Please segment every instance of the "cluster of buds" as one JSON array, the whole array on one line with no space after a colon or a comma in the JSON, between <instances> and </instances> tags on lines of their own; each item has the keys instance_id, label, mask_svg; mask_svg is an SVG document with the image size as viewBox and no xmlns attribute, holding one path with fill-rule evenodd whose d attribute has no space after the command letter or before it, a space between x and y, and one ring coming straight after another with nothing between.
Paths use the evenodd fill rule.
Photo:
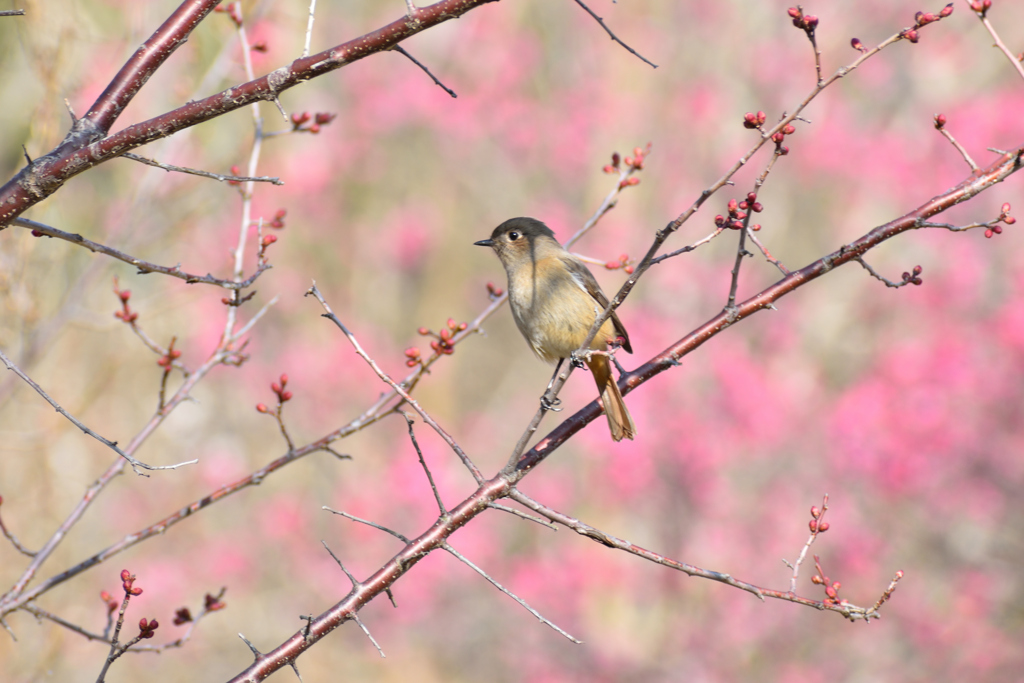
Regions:
<instances>
[{"instance_id":1,"label":"cluster of buds","mask_svg":"<svg viewBox=\"0 0 1024 683\"><path fill-rule=\"evenodd\" d=\"M278 209L270 223L268 224L270 228L279 229L283 229L285 226L284 219L287 214L286 209L282 208Z\"/></svg>"},{"instance_id":2,"label":"cluster of buds","mask_svg":"<svg viewBox=\"0 0 1024 683\"><path fill-rule=\"evenodd\" d=\"M458 323L450 317L446 323L446 327L442 328L438 334L426 327L420 327L417 331L419 335L434 337L429 344L434 353L435 357L443 355L451 355L454 351L454 339L455 335L467 329L469 324L465 322ZM417 347L409 347L405 352L407 367L413 367L424 363L421 353Z\"/></svg>"},{"instance_id":3,"label":"cluster of buds","mask_svg":"<svg viewBox=\"0 0 1024 683\"><path fill-rule=\"evenodd\" d=\"M939 113L934 116L934 125L937 130L943 130L947 120L946 115Z\"/></svg>"},{"instance_id":4,"label":"cluster of buds","mask_svg":"<svg viewBox=\"0 0 1024 683\"><path fill-rule=\"evenodd\" d=\"M1001 207L1001 211L999 217L997 218L997 222L1002 222L1008 225L1013 225L1016 221L1015 217L1008 215L1012 205L1008 203L1004 203ZM993 235L1002 233L1002 226L998 225L993 225L989 228L985 230L985 238L991 238Z\"/></svg>"},{"instance_id":5,"label":"cluster of buds","mask_svg":"<svg viewBox=\"0 0 1024 683\"><path fill-rule=\"evenodd\" d=\"M263 236L260 242L260 248L258 256L262 258L265 256L265 252L268 247L278 241L278 237L272 234L268 234Z\"/></svg>"},{"instance_id":6,"label":"cluster of buds","mask_svg":"<svg viewBox=\"0 0 1024 683\"><path fill-rule=\"evenodd\" d=\"M823 533L829 529L829 523L824 521L820 521L820 519L823 515L825 510L816 506L812 506L810 512L812 519L809 523L809 528L812 533Z\"/></svg>"},{"instance_id":7,"label":"cluster of buds","mask_svg":"<svg viewBox=\"0 0 1024 683\"><path fill-rule=\"evenodd\" d=\"M970 6L973 11L980 13L983 18L986 15L987 11L991 8L992 4L991 0L971 0Z\"/></svg>"},{"instance_id":8,"label":"cluster of buds","mask_svg":"<svg viewBox=\"0 0 1024 683\"><path fill-rule=\"evenodd\" d=\"M147 621L146 617L139 620L139 624L140 632L138 637L141 639L147 639L155 636L155 632L159 625L158 621L155 619Z\"/></svg>"},{"instance_id":9,"label":"cluster of buds","mask_svg":"<svg viewBox=\"0 0 1024 683\"><path fill-rule=\"evenodd\" d=\"M173 622L174 625L179 626L193 621L193 618L188 607L183 607L176 610Z\"/></svg>"},{"instance_id":10,"label":"cluster of buds","mask_svg":"<svg viewBox=\"0 0 1024 683\"><path fill-rule=\"evenodd\" d=\"M133 324L138 318L138 313L131 310L128 302L131 296L131 290L120 290L118 284L117 278L115 277L113 290L120 300L122 305L122 310L114 312L114 316L126 323Z\"/></svg>"},{"instance_id":11,"label":"cluster of buds","mask_svg":"<svg viewBox=\"0 0 1024 683\"><path fill-rule=\"evenodd\" d=\"M210 612L217 611L225 608L226 604L217 596L207 593L204 599L204 612ZM223 594L223 589L220 593Z\"/></svg>"},{"instance_id":12,"label":"cluster of buds","mask_svg":"<svg viewBox=\"0 0 1024 683\"><path fill-rule=\"evenodd\" d=\"M758 111L756 114L752 112L747 112L744 116L744 127L748 129L760 129L766 121L766 114L762 111Z\"/></svg>"},{"instance_id":13,"label":"cluster of buds","mask_svg":"<svg viewBox=\"0 0 1024 683\"><path fill-rule=\"evenodd\" d=\"M953 4L949 3L937 14L933 13L919 12L915 13L915 25L911 28L903 30L898 36L912 43L917 43L920 38L918 31L921 27L934 22L951 15L953 11ZM984 3L978 2L973 2L972 7L976 5L980 6ZM983 0L990 6L990 0ZM975 11L981 11L980 7Z\"/></svg>"},{"instance_id":14,"label":"cluster of buds","mask_svg":"<svg viewBox=\"0 0 1024 683\"><path fill-rule=\"evenodd\" d=\"M165 372L169 372L174 363L181 355L181 351L174 348L176 341L176 337L171 339L171 341L165 353L157 362L159 366L164 368Z\"/></svg>"},{"instance_id":15,"label":"cluster of buds","mask_svg":"<svg viewBox=\"0 0 1024 683\"><path fill-rule=\"evenodd\" d=\"M493 282L487 282L486 286L489 298L493 301L497 299L503 295L503 290L495 285Z\"/></svg>"},{"instance_id":16,"label":"cluster of buds","mask_svg":"<svg viewBox=\"0 0 1024 683\"><path fill-rule=\"evenodd\" d=\"M791 18L794 26L803 30L810 36L813 35L815 29L819 22L818 16L810 15L804 15L800 7L792 7L788 9L788 13Z\"/></svg>"},{"instance_id":17,"label":"cluster of buds","mask_svg":"<svg viewBox=\"0 0 1024 683\"><path fill-rule=\"evenodd\" d=\"M838 593L841 586L840 582L831 580L821 572L820 564L818 564L819 574L814 575L811 579L812 583L825 586L825 592L827 597L825 601L826 604L841 604L847 601L838 599Z\"/></svg>"},{"instance_id":18,"label":"cluster of buds","mask_svg":"<svg viewBox=\"0 0 1024 683\"><path fill-rule=\"evenodd\" d=\"M279 407L289 400L294 396L291 391L286 390L286 386L288 382L288 375L283 373L280 377L278 382L273 382L271 386L272 391L276 394ZM256 405L256 410L261 413L270 413L272 412L263 402Z\"/></svg>"},{"instance_id":19,"label":"cluster of buds","mask_svg":"<svg viewBox=\"0 0 1024 683\"><path fill-rule=\"evenodd\" d=\"M137 596L142 594L143 590L141 587L133 587L134 580L136 579L135 575L132 575L129 570L125 569L120 574L123 589L128 596Z\"/></svg>"},{"instance_id":20,"label":"cluster of buds","mask_svg":"<svg viewBox=\"0 0 1024 683\"><path fill-rule=\"evenodd\" d=\"M612 155L611 164L605 165L602 170L606 173L612 174L613 173L625 174L630 177L625 177L620 180L619 187L620 190L626 187L638 185L640 181L639 178L633 177L631 174L637 171L643 170L646 157L651 152L651 145L649 142L644 148L638 147L634 148L633 155L622 158L617 152Z\"/></svg>"},{"instance_id":21,"label":"cluster of buds","mask_svg":"<svg viewBox=\"0 0 1024 683\"><path fill-rule=\"evenodd\" d=\"M915 266L911 272L906 272L902 273L902 279L903 283L918 286L922 284L922 279L920 276L923 271L922 265Z\"/></svg>"},{"instance_id":22,"label":"cluster of buds","mask_svg":"<svg viewBox=\"0 0 1024 683\"><path fill-rule=\"evenodd\" d=\"M628 254L621 254L618 260L608 261L604 267L609 270L616 270L622 267L627 274L632 274L634 271L633 265L634 261L629 258Z\"/></svg>"},{"instance_id":23,"label":"cluster of buds","mask_svg":"<svg viewBox=\"0 0 1024 683\"><path fill-rule=\"evenodd\" d=\"M238 3L232 2L233 3L219 5L213 10L216 12L225 13L233 22L237 28L241 28L242 24L243 24L241 16L239 12L239 7Z\"/></svg>"},{"instance_id":24,"label":"cluster of buds","mask_svg":"<svg viewBox=\"0 0 1024 683\"><path fill-rule=\"evenodd\" d=\"M791 135L795 132L795 127L791 124L786 124L777 132L772 135L771 140L776 144L776 154L783 156L789 154L789 148L783 145L786 136Z\"/></svg>"},{"instance_id":25,"label":"cluster of buds","mask_svg":"<svg viewBox=\"0 0 1024 683\"><path fill-rule=\"evenodd\" d=\"M118 610L119 604L116 600L114 600L110 593L104 590L100 594L101 600L103 600L107 610L107 614L110 615Z\"/></svg>"},{"instance_id":26,"label":"cluster of buds","mask_svg":"<svg viewBox=\"0 0 1024 683\"><path fill-rule=\"evenodd\" d=\"M293 132L306 132L316 134L320 132L321 127L329 124L336 118L336 114L325 112L318 112L312 115L308 112L294 113L290 117ZM312 124L305 125L312 120Z\"/></svg>"},{"instance_id":27,"label":"cluster of buds","mask_svg":"<svg viewBox=\"0 0 1024 683\"><path fill-rule=\"evenodd\" d=\"M762 211L763 207L760 203L756 201L757 197L756 193L750 191L744 201L738 201L732 198L727 205L729 216L716 215L714 221L716 226L720 229L728 228L735 230L743 229L744 225L744 220L747 219L748 211L758 213ZM758 223L750 226L751 230L758 231L761 227Z\"/></svg>"}]
</instances>

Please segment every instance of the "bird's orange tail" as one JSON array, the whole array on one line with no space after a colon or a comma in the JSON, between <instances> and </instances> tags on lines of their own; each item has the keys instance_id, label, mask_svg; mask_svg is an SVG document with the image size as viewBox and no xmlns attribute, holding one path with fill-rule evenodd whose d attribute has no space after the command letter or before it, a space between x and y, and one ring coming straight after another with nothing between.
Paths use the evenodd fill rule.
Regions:
<instances>
[{"instance_id":1,"label":"bird's orange tail","mask_svg":"<svg viewBox=\"0 0 1024 683\"><path fill-rule=\"evenodd\" d=\"M636 433L636 428L622 397L621 393L612 375L611 364L608 357L595 355L588 359L587 364L593 375L601 396L601 402L608 420L612 439L617 442L625 438L632 440Z\"/></svg>"}]
</instances>

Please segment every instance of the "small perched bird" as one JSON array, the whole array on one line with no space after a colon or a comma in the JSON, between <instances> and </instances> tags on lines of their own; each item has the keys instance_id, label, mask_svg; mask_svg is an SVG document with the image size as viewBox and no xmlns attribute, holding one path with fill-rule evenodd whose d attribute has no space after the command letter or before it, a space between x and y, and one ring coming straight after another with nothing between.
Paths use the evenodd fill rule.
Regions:
<instances>
[{"instance_id":1,"label":"small perched bird","mask_svg":"<svg viewBox=\"0 0 1024 683\"><path fill-rule=\"evenodd\" d=\"M595 320L609 303L593 275L581 260L564 249L547 226L533 218L520 217L507 220L496 228L489 239L477 241L475 245L492 247L506 270L510 305L515 322L537 356L549 363L558 362L557 374L562 362L580 348ZM634 439L636 429L612 374L610 358L606 355L594 354L584 360L594 377L608 421L613 440ZM591 350L605 351L609 342L618 344L632 354L628 334L614 311L603 324L590 345Z\"/></svg>"}]
</instances>

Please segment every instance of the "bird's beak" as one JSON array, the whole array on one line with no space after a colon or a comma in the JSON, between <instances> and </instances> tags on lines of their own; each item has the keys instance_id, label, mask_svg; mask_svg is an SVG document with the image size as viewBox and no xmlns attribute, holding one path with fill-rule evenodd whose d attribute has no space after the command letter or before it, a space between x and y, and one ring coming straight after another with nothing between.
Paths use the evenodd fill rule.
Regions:
<instances>
[{"instance_id":1,"label":"bird's beak","mask_svg":"<svg viewBox=\"0 0 1024 683\"><path fill-rule=\"evenodd\" d=\"M475 242L474 245L479 246L494 247L495 243L492 239L486 239Z\"/></svg>"}]
</instances>

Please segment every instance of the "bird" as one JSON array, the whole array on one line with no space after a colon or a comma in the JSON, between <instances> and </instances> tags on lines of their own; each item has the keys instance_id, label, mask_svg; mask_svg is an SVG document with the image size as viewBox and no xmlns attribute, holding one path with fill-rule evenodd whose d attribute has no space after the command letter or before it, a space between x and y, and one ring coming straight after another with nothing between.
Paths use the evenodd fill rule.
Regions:
<instances>
[{"instance_id":1,"label":"bird","mask_svg":"<svg viewBox=\"0 0 1024 683\"><path fill-rule=\"evenodd\" d=\"M536 355L545 362L556 363L555 377L567 357L579 365L576 355L597 318L610 304L593 275L582 261L562 247L551 229L539 220L527 217L510 218L495 228L489 238L473 243L494 249L506 272L510 306L516 325ZM614 442L635 438L636 428L612 373L610 358L606 353L580 355L594 377ZM632 353L629 336L614 310L603 324L589 346L591 350L605 352L609 343Z\"/></svg>"}]
</instances>

